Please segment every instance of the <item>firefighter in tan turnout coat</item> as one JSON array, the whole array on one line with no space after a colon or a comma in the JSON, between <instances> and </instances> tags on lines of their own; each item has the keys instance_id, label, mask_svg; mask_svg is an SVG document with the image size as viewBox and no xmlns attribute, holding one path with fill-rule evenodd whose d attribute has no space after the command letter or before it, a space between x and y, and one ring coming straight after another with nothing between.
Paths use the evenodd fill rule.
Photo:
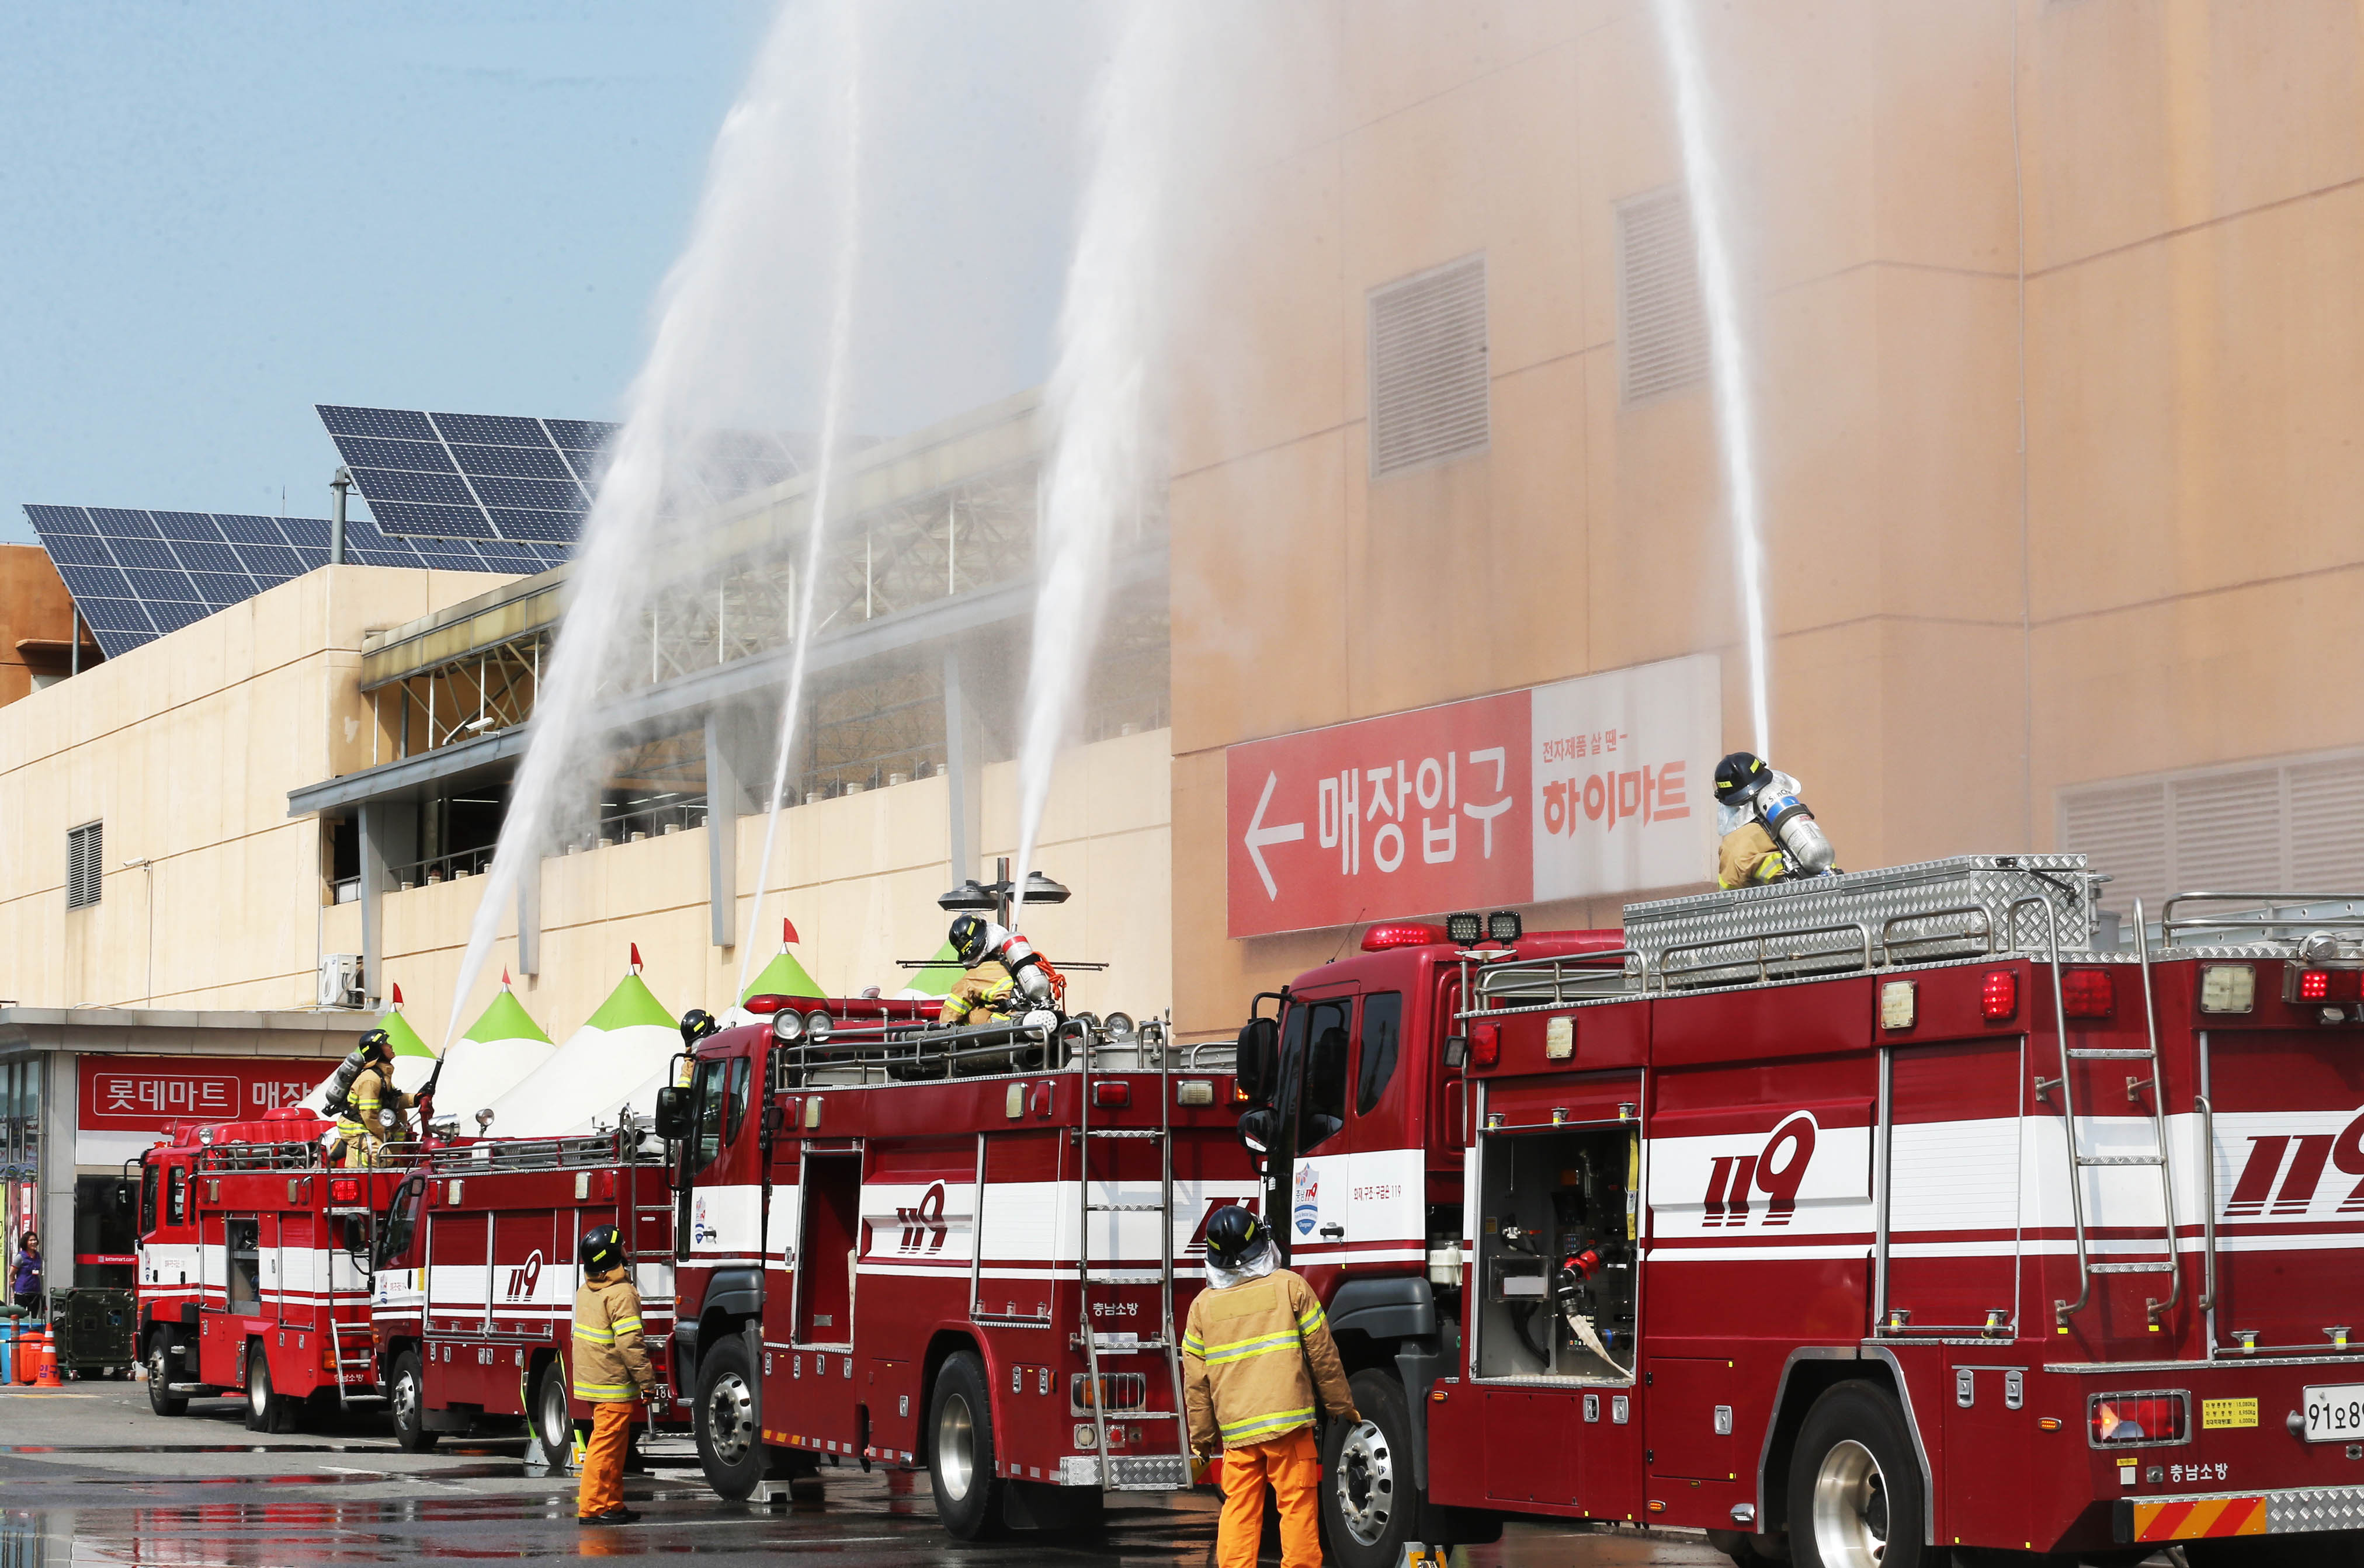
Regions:
<instances>
[{"instance_id":1,"label":"firefighter in tan turnout coat","mask_svg":"<svg viewBox=\"0 0 2364 1568\"><path fill-rule=\"evenodd\" d=\"M581 1471L577 1520L585 1525L630 1523L640 1516L623 1506L621 1480L635 1404L657 1396L655 1373L645 1345L640 1297L624 1262L619 1234L614 1227L600 1227L584 1235L579 1254L585 1277L574 1302L573 1330L573 1394L594 1407L593 1429Z\"/></svg>"},{"instance_id":2,"label":"firefighter in tan turnout coat","mask_svg":"<svg viewBox=\"0 0 2364 1568\"><path fill-rule=\"evenodd\" d=\"M1283 1568L1316 1568L1321 1561L1315 1507L1321 1463L1314 1434L1317 1403L1330 1418L1360 1421L1321 1305L1299 1276L1280 1267L1268 1233L1254 1214L1231 1206L1211 1216L1207 1228L1207 1288L1193 1300L1182 1345L1190 1445L1201 1456L1221 1450L1225 1499L1219 1527L1217 1557L1221 1568L1253 1568L1260 1549L1264 1488L1271 1485L1279 1507Z\"/></svg>"}]
</instances>

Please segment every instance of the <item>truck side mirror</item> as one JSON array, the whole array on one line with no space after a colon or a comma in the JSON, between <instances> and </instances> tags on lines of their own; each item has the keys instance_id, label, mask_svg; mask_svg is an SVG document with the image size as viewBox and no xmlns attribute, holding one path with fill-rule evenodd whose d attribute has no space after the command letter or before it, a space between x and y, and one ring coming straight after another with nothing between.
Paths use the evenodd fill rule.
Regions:
<instances>
[{"instance_id":1,"label":"truck side mirror","mask_svg":"<svg viewBox=\"0 0 2364 1568\"><path fill-rule=\"evenodd\" d=\"M1248 1110L1239 1118L1235 1129L1236 1137L1249 1153L1259 1175L1264 1174L1269 1161L1272 1147L1277 1137L1277 1113L1268 1106Z\"/></svg>"},{"instance_id":2,"label":"truck side mirror","mask_svg":"<svg viewBox=\"0 0 2364 1568\"><path fill-rule=\"evenodd\" d=\"M1239 1032L1234 1068L1237 1086L1251 1103L1260 1106L1270 1102L1278 1077L1278 1029L1277 1019L1261 1017L1251 1018Z\"/></svg>"},{"instance_id":3,"label":"truck side mirror","mask_svg":"<svg viewBox=\"0 0 2364 1568\"><path fill-rule=\"evenodd\" d=\"M678 1140L686 1137L689 1130L688 1090L665 1085L658 1090L653 1117L653 1126L660 1137L669 1140Z\"/></svg>"}]
</instances>

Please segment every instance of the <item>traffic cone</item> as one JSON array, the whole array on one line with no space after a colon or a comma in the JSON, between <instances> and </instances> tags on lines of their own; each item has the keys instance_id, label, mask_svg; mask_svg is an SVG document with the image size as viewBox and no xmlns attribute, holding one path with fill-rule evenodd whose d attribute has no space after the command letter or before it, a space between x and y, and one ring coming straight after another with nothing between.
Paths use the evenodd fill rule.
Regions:
<instances>
[{"instance_id":1,"label":"traffic cone","mask_svg":"<svg viewBox=\"0 0 2364 1568\"><path fill-rule=\"evenodd\" d=\"M54 1342L54 1330L44 1329L40 1348L39 1374L36 1386L45 1388L62 1388L62 1382L59 1371Z\"/></svg>"},{"instance_id":2,"label":"traffic cone","mask_svg":"<svg viewBox=\"0 0 2364 1568\"><path fill-rule=\"evenodd\" d=\"M14 1360L16 1381L22 1385L33 1385L39 1374L41 1343L45 1332L42 1329L19 1327Z\"/></svg>"}]
</instances>

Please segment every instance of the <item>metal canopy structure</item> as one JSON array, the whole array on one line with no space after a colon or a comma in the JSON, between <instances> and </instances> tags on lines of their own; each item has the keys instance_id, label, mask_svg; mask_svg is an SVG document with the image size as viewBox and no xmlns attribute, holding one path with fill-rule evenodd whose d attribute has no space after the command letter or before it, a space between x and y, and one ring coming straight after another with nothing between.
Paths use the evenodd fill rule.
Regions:
<instances>
[{"instance_id":1,"label":"metal canopy structure","mask_svg":"<svg viewBox=\"0 0 2364 1568\"><path fill-rule=\"evenodd\" d=\"M109 659L329 562L331 523L324 519L37 505L24 510L104 652ZM564 557L564 547L480 540L428 541L385 536L365 520L348 519L346 560L354 564L516 574L542 572Z\"/></svg>"}]
</instances>

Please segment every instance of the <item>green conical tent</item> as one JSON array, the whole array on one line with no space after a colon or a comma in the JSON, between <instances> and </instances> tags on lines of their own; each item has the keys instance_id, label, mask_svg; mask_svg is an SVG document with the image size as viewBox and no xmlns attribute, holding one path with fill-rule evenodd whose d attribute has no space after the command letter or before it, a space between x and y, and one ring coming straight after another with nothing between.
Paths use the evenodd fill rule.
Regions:
<instances>
[{"instance_id":1,"label":"green conical tent","mask_svg":"<svg viewBox=\"0 0 2364 1568\"><path fill-rule=\"evenodd\" d=\"M587 1020L585 1029L609 1031L634 1026L654 1026L672 1032L677 1026L673 1017L655 997L637 972L628 973L597 1012Z\"/></svg>"},{"instance_id":2,"label":"green conical tent","mask_svg":"<svg viewBox=\"0 0 2364 1568\"><path fill-rule=\"evenodd\" d=\"M965 974L952 944L948 939L932 956L926 966L913 974L907 983L905 993L936 996L945 995Z\"/></svg>"},{"instance_id":3,"label":"green conical tent","mask_svg":"<svg viewBox=\"0 0 2364 1568\"><path fill-rule=\"evenodd\" d=\"M398 1010L390 1008L379 1020L379 1027L386 1031L392 1042L396 1058L415 1057L433 1060L436 1053L417 1033Z\"/></svg>"},{"instance_id":4,"label":"green conical tent","mask_svg":"<svg viewBox=\"0 0 2364 1568\"><path fill-rule=\"evenodd\" d=\"M789 950L784 945L774 958L751 982L740 998L742 1005L750 997L759 995L774 995L818 1000L825 997L826 994Z\"/></svg>"},{"instance_id":5,"label":"green conical tent","mask_svg":"<svg viewBox=\"0 0 2364 1568\"><path fill-rule=\"evenodd\" d=\"M463 1036L463 1040L483 1043L514 1040L527 1040L552 1043L518 1002L506 982L488 1007Z\"/></svg>"}]
</instances>

